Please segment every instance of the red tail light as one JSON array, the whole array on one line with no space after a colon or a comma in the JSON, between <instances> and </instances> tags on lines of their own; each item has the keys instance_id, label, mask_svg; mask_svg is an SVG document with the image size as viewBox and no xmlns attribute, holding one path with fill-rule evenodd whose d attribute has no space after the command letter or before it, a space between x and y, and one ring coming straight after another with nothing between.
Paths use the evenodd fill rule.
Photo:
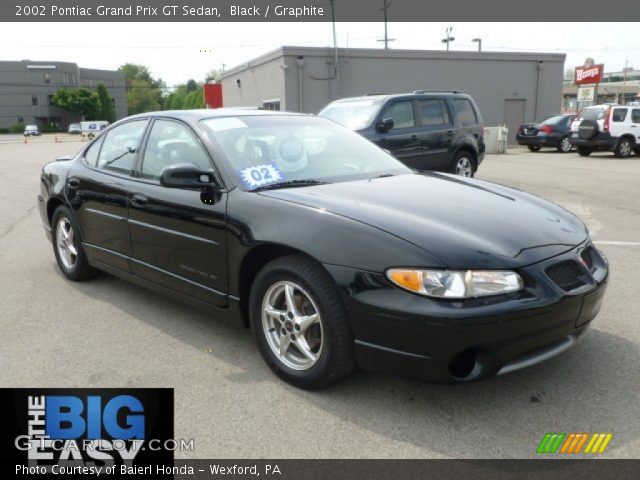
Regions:
<instances>
[{"instance_id":1,"label":"red tail light","mask_svg":"<svg viewBox=\"0 0 640 480\"><path fill-rule=\"evenodd\" d=\"M611 107L608 107L605 113L604 120L603 131L605 132L609 132L610 130L610 115Z\"/></svg>"},{"instance_id":2,"label":"red tail light","mask_svg":"<svg viewBox=\"0 0 640 480\"><path fill-rule=\"evenodd\" d=\"M552 133L554 130L552 126L548 125L543 125L540 129L539 131L541 132L548 133Z\"/></svg>"}]
</instances>

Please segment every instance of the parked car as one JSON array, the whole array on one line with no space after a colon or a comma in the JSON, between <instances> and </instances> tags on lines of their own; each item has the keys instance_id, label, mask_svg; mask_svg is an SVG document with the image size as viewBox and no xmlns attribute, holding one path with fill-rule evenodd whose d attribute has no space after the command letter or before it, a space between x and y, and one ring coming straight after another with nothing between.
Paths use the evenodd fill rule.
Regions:
<instances>
[{"instance_id":1,"label":"parked car","mask_svg":"<svg viewBox=\"0 0 640 480\"><path fill-rule=\"evenodd\" d=\"M27 125L26 127L25 125L24 135L25 137L30 136L37 136L41 135L37 125Z\"/></svg>"},{"instance_id":2,"label":"parked car","mask_svg":"<svg viewBox=\"0 0 640 480\"><path fill-rule=\"evenodd\" d=\"M578 155L587 156L596 151L613 151L616 157L621 158L629 157L634 151L640 156L640 106L602 105L584 107L577 115L571 126L571 143L577 147Z\"/></svg>"},{"instance_id":3,"label":"parked car","mask_svg":"<svg viewBox=\"0 0 640 480\"><path fill-rule=\"evenodd\" d=\"M90 140L94 138L110 125L108 121L86 121L81 123L81 132L83 140L86 139Z\"/></svg>"},{"instance_id":4,"label":"parked car","mask_svg":"<svg viewBox=\"0 0 640 480\"><path fill-rule=\"evenodd\" d=\"M418 90L410 94L377 95L337 100L326 106L319 114L356 131L393 155L409 167L418 171L431 170L445 171L468 177L474 176L485 154L484 132L480 112L471 96L456 91L444 92L432 92Z\"/></svg>"},{"instance_id":5,"label":"parked car","mask_svg":"<svg viewBox=\"0 0 640 480\"><path fill-rule=\"evenodd\" d=\"M77 123L73 123L69 125L68 129L68 133L71 134L80 134L82 133L82 129L81 124Z\"/></svg>"},{"instance_id":6,"label":"parked car","mask_svg":"<svg viewBox=\"0 0 640 480\"><path fill-rule=\"evenodd\" d=\"M562 153L567 153L572 150L572 146L570 138L571 134L570 127L575 115L571 114L557 114L549 117L542 121L529 124L521 125L518 130L516 137L518 145L526 145L530 151L535 152L539 151L543 147L551 147Z\"/></svg>"},{"instance_id":7,"label":"parked car","mask_svg":"<svg viewBox=\"0 0 640 480\"><path fill-rule=\"evenodd\" d=\"M265 361L282 379L302 388L320 388L347 375L356 365L441 382L467 382L513 371L553 357L573 345L599 310L608 280L608 265L580 219L555 204L505 186L434 172L415 172L361 136L325 118L281 112L219 109L139 114L116 123L71 158L51 162L43 168L38 202L42 222L62 274L71 281L86 280L101 270L219 315L230 316L252 328Z\"/></svg>"}]
</instances>

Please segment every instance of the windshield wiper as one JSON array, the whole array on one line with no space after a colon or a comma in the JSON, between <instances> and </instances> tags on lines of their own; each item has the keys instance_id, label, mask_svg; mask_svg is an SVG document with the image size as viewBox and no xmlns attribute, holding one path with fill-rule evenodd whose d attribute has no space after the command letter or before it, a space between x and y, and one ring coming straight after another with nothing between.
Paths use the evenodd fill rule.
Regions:
<instances>
[{"instance_id":1,"label":"windshield wiper","mask_svg":"<svg viewBox=\"0 0 640 480\"><path fill-rule=\"evenodd\" d=\"M328 182L321 181L313 179L302 179L298 180L293 180L274 183L250 190L254 192L258 191L275 189L284 188L288 188L309 186L327 184Z\"/></svg>"}]
</instances>

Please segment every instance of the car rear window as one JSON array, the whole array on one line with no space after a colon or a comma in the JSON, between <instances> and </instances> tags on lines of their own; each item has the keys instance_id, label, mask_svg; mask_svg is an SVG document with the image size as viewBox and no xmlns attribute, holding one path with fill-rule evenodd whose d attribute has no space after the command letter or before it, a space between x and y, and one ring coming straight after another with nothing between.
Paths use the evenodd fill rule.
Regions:
<instances>
[{"instance_id":1,"label":"car rear window","mask_svg":"<svg viewBox=\"0 0 640 480\"><path fill-rule=\"evenodd\" d=\"M604 118L605 113L606 109L601 107L588 107L583 109L579 115L579 118L583 120L599 120Z\"/></svg>"},{"instance_id":2,"label":"car rear window","mask_svg":"<svg viewBox=\"0 0 640 480\"><path fill-rule=\"evenodd\" d=\"M616 108L613 110L612 121L615 122L624 122L626 118L627 114L627 109L625 108Z\"/></svg>"},{"instance_id":3,"label":"car rear window","mask_svg":"<svg viewBox=\"0 0 640 480\"><path fill-rule=\"evenodd\" d=\"M563 115L557 115L546 119L542 122L540 122L544 125L555 125L560 124L565 121L566 121L567 117Z\"/></svg>"},{"instance_id":4,"label":"car rear window","mask_svg":"<svg viewBox=\"0 0 640 480\"><path fill-rule=\"evenodd\" d=\"M466 99L454 99L453 103L456 113L456 118L464 127L473 126L477 125L479 122L474 108L470 101Z\"/></svg>"},{"instance_id":5,"label":"car rear window","mask_svg":"<svg viewBox=\"0 0 640 480\"><path fill-rule=\"evenodd\" d=\"M640 109L633 109L632 112L632 122L635 123L640 123Z\"/></svg>"}]
</instances>

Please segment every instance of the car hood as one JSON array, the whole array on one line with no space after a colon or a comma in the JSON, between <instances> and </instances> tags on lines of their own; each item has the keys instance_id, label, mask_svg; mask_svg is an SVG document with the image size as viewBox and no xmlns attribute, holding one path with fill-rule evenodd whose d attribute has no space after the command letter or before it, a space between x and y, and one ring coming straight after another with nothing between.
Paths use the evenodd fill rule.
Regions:
<instances>
[{"instance_id":1,"label":"car hood","mask_svg":"<svg viewBox=\"0 0 640 480\"><path fill-rule=\"evenodd\" d=\"M438 258L450 268L511 268L531 264L562 253L583 242L589 236L585 226L579 218L555 204L518 190L482 181L434 172L329 184L308 187L263 191L262 195L327 211L378 228L427 251Z\"/></svg>"}]
</instances>

